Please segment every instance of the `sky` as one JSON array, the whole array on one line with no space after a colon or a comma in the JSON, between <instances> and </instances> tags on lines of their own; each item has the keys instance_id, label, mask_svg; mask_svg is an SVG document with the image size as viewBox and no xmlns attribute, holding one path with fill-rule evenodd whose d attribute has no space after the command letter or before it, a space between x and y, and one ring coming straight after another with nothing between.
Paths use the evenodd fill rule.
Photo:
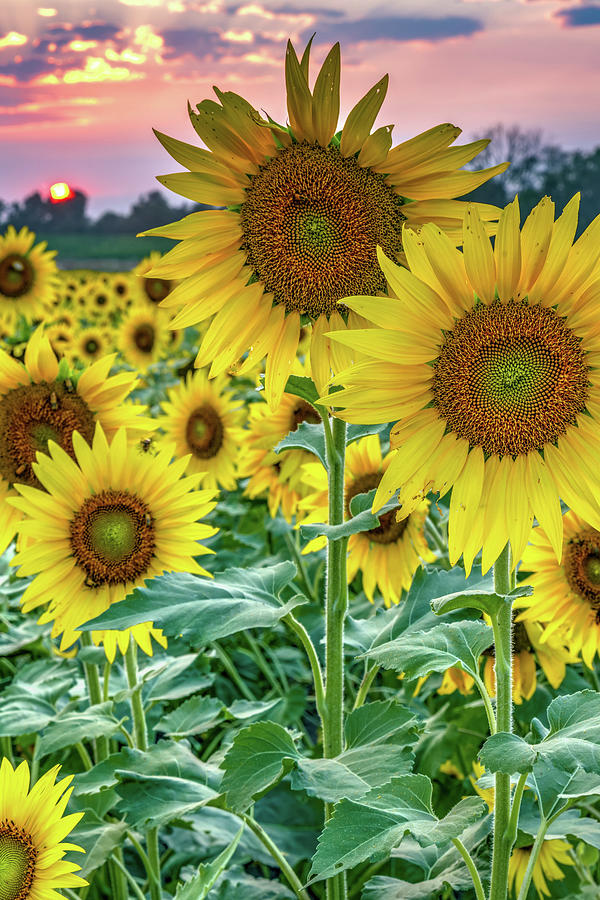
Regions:
<instances>
[{"instance_id":1,"label":"sky","mask_svg":"<svg viewBox=\"0 0 600 900\"><path fill-rule=\"evenodd\" d=\"M542 131L545 141L566 147L588 149L600 145L600 126L597 112L600 89L600 0L331 0L96 0L41 0L0 0L0 199L15 201L38 189L45 196L51 183L64 181L88 194L92 216L107 208L125 210L139 194L161 188L153 176L180 170L154 138L152 127L185 141L200 143L188 120L187 107L213 95L212 85L238 93L282 123L286 118L283 61L288 37L300 51L314 32L312 79L330 46L339 39L342 50L342 98L340 124L353 105L387 71L391 85L376 125L394 124L394 144L444 121L460 126L467 140L499 122Z\"/></svg>"}]
</instances>

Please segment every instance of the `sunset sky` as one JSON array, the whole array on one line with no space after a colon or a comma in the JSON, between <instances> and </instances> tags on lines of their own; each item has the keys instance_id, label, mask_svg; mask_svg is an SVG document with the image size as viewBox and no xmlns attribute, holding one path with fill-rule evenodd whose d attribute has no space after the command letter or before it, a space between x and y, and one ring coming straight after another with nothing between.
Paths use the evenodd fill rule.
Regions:
<instances>
[{"instance_id":1,"label":"sunset sky","mask_svg":"<svg viewBox=\"0 0 600 900\"><path fill-rule=\"evenodd\" d=\"M600 91L600 4L578 0L348 0L307 0L263 0L238 3L217 0L54 0L45 7L29 0L0 4L0 199L17 200L37 189L46 194L52 182L66 181L89 194L92 215L108 207L124 210L139 193L160 188L153 176L179 170L152 135L151 126L186 141L198 142L187 116L186 104L212 96L212 84L238 92L279 121L286 120L283 75L284 44L290 36L299 50L314 31L314 61L320 63L332 42L342 41L342 116L387 71L391 86L377 124L395 123L395 143L440 122L450 121L462 127L467 138L499 122L542 131L545 139L568 148L591 148L600 144L598 109Z\"/></svg>"}]
</instances>

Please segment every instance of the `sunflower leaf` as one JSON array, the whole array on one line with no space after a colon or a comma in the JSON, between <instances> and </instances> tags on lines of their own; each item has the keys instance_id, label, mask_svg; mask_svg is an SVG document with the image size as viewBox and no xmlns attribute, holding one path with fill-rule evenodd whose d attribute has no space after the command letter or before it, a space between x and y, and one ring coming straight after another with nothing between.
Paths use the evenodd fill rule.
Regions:
<instances>
[{"instance_id":1,"label":"sunflower leaf","mask_svg":"<svg viewBox=\"0 0 600 900\"><path fill-rule=\"evenodd\" d=\"M283 605L278 597L297 573L293 562L286 561L262 568L232 568L217 574L213 580L186 573L169 573L155 578L135 590L123 601L112 606L103 614L81 626L82 631L110 628L123 629L142 622L153 621L168 637L181 636L193 644L202 645L253 627L272 627L292 609L307 601L299 594Z\"/></svg>"},{"instance_id":2,"label":"sunflower leaf","mask_svg":"<svg viewBox=\"0 0 600 900\"><path fill-rule=\"evenodd\" d=\"M207 785L186 778L157 775L150 776L133 771L116 770L115 774L119 780L116 790L120 798L118 809L125 817L128 823L134 826L141 826L151 822L153 826L165 825L173 819L180 818L205 805L219 795Z\"/></svg>"},{"instance_id":3,"label":"sunflower leaf","mask_svg":"<svg viewBox=\"0 0 600 900\"><path fill-rule=\"evenodd\" d=\"M447 843L484 815L487 808L481 798L470 797L462 800L442 819L437 818L432 806L432 783L426 776L410 774L397 777L384 787L374 789L360 801L342 800L320 836L310 875L311 881L327 878L353 867L371 858L382 859L398 846L408 832L423 846Z\"/></svg>"},{"instance_id":4,"label":"sunflower leaf","mask_svg":"<svg viewBox=\"0 0 600 900\"><path fill-rule=\"evenodd\" d=\"M305 421L300 423L297 429L286 435L274 448L274 452L278 454L285 450L296 449L305 450L318 457L323 466L326 467L326 453L324 435L322 425L310 423Z\"/></svg>"},{"instance_id":5,"label":"sunflower leaf","mask_svg":"<svg viewBox=\"0 0 600 900\"><path fill-rule=\"evenodd\" d=\"M512 603L517 598L530 595L534 592L531 585L520 585L505 596L494 592L468 591L461 591L438 598L432 601L432 609L438 615L451 611L464 608L471 609L477 609L493 617L505 603L507 599Z\"/></svg>"},{"instance_id":6,"label":"sunflower leaf","mask_svg":"<svg viewBox=\"0 0 600 900\"><path fill-rule=\"evenodd\" d=\"M170 736L181 737L194 734L201 734L211 729L223 719L224 709L223 703L216 698L205 696L196 696L190 698L182 703L175 709L160 719L153 727L155 731L161 732Z\"/></svg>"},{"instance_id":7,"label":"sunflower leaf","mask_svg":"<svg viewBox=\"0 0 600 900\"><path fill-rule=\"evenodd\" d=\"M373 514L369 507L346 521L338 525L330 525L323 523L300 525L300 531L303 539L310 540L323 534L330 540L340 540L355 534L369 531L379 526L381 516L398 508L396 502L390 502L380 509L377 514Z\"/></svg>"},{"instance_id":8,"label":"sunflower leaf","mask_svg":"<svg viewBox=\"0 0 600 900\"><path fill-rule=\"evenodd\" d=\"M300 757L293 738L282 726L270 721L262 721L249 726L238 733L225 757L222 766L225 771L222 783L222 789L225 794L228 806L236 812L243 812L261 795L278 781L283 775L289 761Z\"/></svg>"},{"instance_id":9,"label":"sunflower leaf","mask_svg":"<svg viewBox=\"0 0 600 900\"><path fill-rule=\"evenodd\" d=\"M401 672L409 679L424 677L432 672L443 672L452 667L459 667L473 676L478 675L478 661L481 653L493 644L493 630L483 622L475 620L439 624L427 631L412 631L409 636L401 636L368 651L365 655L384 667Z\"/></svg>"},{"instance_id":10,"label":"sunflower leaf","mask_svg":"<svg viewBox=\"0 0 600 900\"><path fill-rule=\"evenodd\" d=\"M197 874L187 883L178 885L175 896L175 900L204 900L221 873L226 868L240 841L244 828L243 824L231 842L210 864L203 863L199 866Z\"/></svg>"},{"instance_id":11,"label":"sunflower leaf","mask_svg":"<svg viewBox=\"0 0 600 900\"><path fill-rule=\"evenodd\" d=\"M534 789L543 807L554 799L566 785L557 783L557 774L561 772L577 774L582 770L596 775L600 773L600 694L589 689L572 694L559 696L550 703L547 714L550 729L545 737L537 743L530 743L514 734L498 733L487 740L480 753L481 762L492 772L500 771L508 774L532 772L528 781Z\"/></svg>"},{"instance_id":12,"label":"sunflower leaf","mask_svg":"<svg viewBox=\"0 0 600 900\"><path fill-rule=\"evenodd\" d=\"M315 407L319 397L319 393L312 379L306 376L299 376L293 374L289 376L284 389L285 393L292 394L303 399Z\"/></svg>"},{"instance_id":13,"label":"sunflower leaf","mask_svg":"<svg viewBox=\"0 0 600 900\"><path fill-rule=\"evenodd\" d=\"M46 728L38 743L38 754L40 758L83 740L88 740L102 736L110 737L118 730L120 722L112 715L113 705L112 701L90 707L82 712L74 711L59 716L50 724Z\"/></svg>"}]
</instances>

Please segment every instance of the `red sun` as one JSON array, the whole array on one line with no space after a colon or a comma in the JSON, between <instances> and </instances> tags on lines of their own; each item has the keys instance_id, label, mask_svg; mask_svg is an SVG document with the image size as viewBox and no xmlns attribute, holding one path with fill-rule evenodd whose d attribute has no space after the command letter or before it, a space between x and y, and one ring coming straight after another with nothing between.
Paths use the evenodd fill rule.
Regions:
<instances>
[{"instance_id":1,"label":"red sun","mask_svg":"<svg viewBox=\"0 0 600 900\"><path fill-rule=\"evenodd\" d=\"M60 202L71 199L74 195L74 193L66 182L58 182L50 186L50 197L53 202Z\"/></svg>"}]
</instances>

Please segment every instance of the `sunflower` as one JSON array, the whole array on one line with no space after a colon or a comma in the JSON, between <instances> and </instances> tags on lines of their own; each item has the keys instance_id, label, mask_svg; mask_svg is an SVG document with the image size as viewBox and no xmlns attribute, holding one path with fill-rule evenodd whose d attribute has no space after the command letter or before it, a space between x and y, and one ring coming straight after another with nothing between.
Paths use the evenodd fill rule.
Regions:
<instances>
[{"instance_id":1,"label":"sunflower","mask_svg":"<svg viewBox=\"0 0 600 900\"><path fill-rule=\"evenodd\" d=\"M118 338L118 346L125 361L142 372L146 372L150 365L158 361L166 352L169 344L168 315L159 310L141 306L131 307L127 315L119 325Z\"/></svg>"},{"instance_id":2,"label":"sunflower","mask_svg":"<svg viewBox=\"0 0 600 900\"><path fill-rule=\"evenodd\" d=\"M54 296L57 269L54 259L56 251L47 251L45 241L34 246L35 234L24 226L18 233L13 226L9 225L5 234L0 236L0 314L13 324L21 314L29 321L43 316L46 305L51 303Z\"/></svg>"},{"instance_id":3,"label":"sunflower","mask_svg":"<svg viewBox=\"0 0 600 900\"><path fill-rule=\"evenodd\" d=\"M595 529L574 512L565 513L562 561L557 563L552 546L544 529L538 526L533 530L532 539L523 556L523 570L532 573L526 582L534 587L534 595L518 599L517 606L528 607L518 616L527 625L530 619L538 620L544 627L540 642L543 649L551 645L557 632L565 632L570 646L575 653L580 653L585 664L592 669L595 656L600 654L600 530Z\"/></svg>"},{"instance_id":4,"label":"sunflower","mask_svg":"<svg viewBox=\"0 0 600 900\"><path fill-rule=\"evenodd\" d=\"M518 199L503 210L493 251L476 209L471 206L465 220L464 255L431 223L419 232L404 228L404 245L412 272L396 266L379 251L381 263L397 298L349 297L343 302L381 327L377 330L339 332L334 338L370 356L370 360L334 378L346 387L326 402L345 409L340 415L351 422L385 422L400 418L390 437L396 452L379 486L373 509L379 509L399 488L400 517L407 516L429 490L450 494L449 553L452 565L463 554L467 574L481 546L485 573L510 539L514 567L528 542L534 515L546 530L558 560L562 551L562 520L560 498L600 530L600 485L596 468L600 452L600 329L600 277L590 277L600 250L600 215L573 245L579 201L575 196L555 223L553 203L545 197L528 217L520 233Z\"/></svg>"},{"instance_id":5,"label":"sunflower","mask_svg":"<svg viewBox=\"0 0 600 900\"><path fill-rule=\"evenodd\" d=\"M58 323L50 326L46 329L45 333L58 360L60 360L63 356L70 357L75 338L73 329L67 325Z\"/></svg>"},{"instance_id":6,"label":"sunflower","mask_svg":"<svg viewBox=\"0 0 600 900\"><path fill-rule=\"evenodd\" d=\"M83 852L82 848L69 843L64 843L64 839L80 820L84 813L63 814L72 792L70 785L73 775L54 783L61 767L57 765L40 777L31 787L28 762L22 761L15 770L7 758L3 758L0 767L0 899L5 900L51 900L60 896L60 889L84 887L88 883L76 873L81 867L64 859L65 853L74 850Z\"/></svg>"},{"instance_id":7,"label":"sunflower","mask_svg":"<svg viewBox=\"0 0 600 900\"><path fill-rule=\"evenodd\" d=\"M427 544L423 529L430 504L425 500L408 518L397 521L393 510L381 516L380 525L369 531L351 535L348 544L347 578L349 583L361 570L364 590L369 600L373 602L375 588L379 589L387 607L399 602L403 590L409 590L414 574L423 560L432 562L435 558ZM390 460L391 453L382 458L379 435L369 435L347 447L344 479L345 487L345 518L351 518L350 504L353 497L377 487ZM303 478L312 490L297 506L307 515L302 519L303 524L327 521L328 509L327 473L320 463L311 461L303 466ZM311 540L304 550L304 554L326 546L325 536Z\"/></svg>"},{"instance_id":8,"label":"sunflower","mask_svg":"<svg viewBox=\"0 0 600 900\"><path fill-rule=\"evenodd\" d=\"M92 363L101 359L114 349L112 340L110 335L106 329L101 327L91 327L80 330L77 334L70 347L69 354L71 359L87 364Z\"/></svg>"},{"instance_id":9,"label":"sunflower","mask_svg":"<svg viewBox=\"0 0 600 900\"><path fill-rule=\"evenodd\" d=\"M127 271L113 274L104 274L104 280L111 293L113 308L121 311L130 305L132 296L134 292L134 288L131 274Z\"/></svg>"},{"instance_id":10,"label":"sunflower","mask_svg":"<svg viewBox=\"0 0 600 900\"><path fill-rule=\"evenodd\" d=\"M479 782L485 774L485 768L476 759L472 765L473 774L469 776L469 781L477 794L487 803L489 813L493 813L494 809L495 793L494 787L482 787Z\"/></svg>"},{"instance_id":11,"label":"sunflower","mask_svg":"<svg viewBox=\"0 0 600 900\"><path fill-rule=\"evenodd\" d=\"M273 411L264 400L253 403L249 409L247 430L240 451L238 467L238 478L250 477L244 494L252 499L266 496L270 515L274 518L280 508L288 523L298 511L299 501L311 490L303 479L302 466L313 458L310 452L299 449L290 449L278 454L273 449L287 434L296 430L303 421L312 424L321 423L321 417L312 405L295 395L284 393L277 408ZM296 360L295 367L296 371L305 375L311 372L309 367L302 367Z\"/></svg>"},{"instance_id":12,"label":"sunflower","mask_svg":"<svg viewBox=\"0 0 600 900\"><path fill-rule=\"evenodd\" d=\"M164 430L167 440L174 442L177 456L191 455L187 471L191 474L202 474L201 482L205 487L215 489L219 486L227 490L234 490L236 486L236 468L239 449L243 441L243 433L241 428L242 410L233 401L230 386L230 379L222 375L210 382L205 371L197 370L193 373L188 372L186 380L168 391L168 400L161 403L165 415L157 421L157 426Z\"/></svg>"},{"instance_id":13,"label":"sunflower","mask_svg":"<svg viewBox=\"0 0 600 900\"><path fill-rule=\"evenodd\" d=\"M116 307L116 300L110 282L104 277L98 277L92 286L87 289L85 300L85 310L87 315L95 321L103 321L108 319L109 315Z\"/></svg>"},{"instance_id":14,"label":"sunflower","mask_svg":"<svg viewBox=\"0 0 600 900\"><path fill-rule=\"evenodd\" d=\"M109 444L101 425L97 425L91 447L78 432L73 434L74 459L52 441L49 445L50 456L39 454L33 470L45 491L25 485L15 485L20 495L8 501L28 517L20 526L20 533L29 538L27 547L16 554L10 564L19 566L19 576L35 576L22 595L23 612L48 604L39 620L40 624L53 623L52 638L62 634L60 649L67 650L80 635L79 627L121 600L150 577L174 570L208 575L193 558L211 551L198 542L216 533L216 529L196 521L214 508L213 491L190 491L197 479L192 476L181 478L189 460L185 458L172 462L173 446L165 446L156 455L140 454L135 446L128 446L125 429L120 429ZM151 622L130 630L132 636L146 653L150 647Z\"/></svg>"},{"instance_id":15,"label":"sunflower","mask_svg":"<svg viewBox=\"0 0 600 900\"><path fill-rule=\"evenodd\" d=\"M513 631L512 697L514 702L518 705L532 697L537 687L536 657L551 687L557 689L564 679L566 672L566 664L578 663L578 656L570 648L570 642L564 629L553 634L545 643L542 638L543 628L538 622L530 621L525 623L516 622ZM450 694L457 690L464 695L472 693L474 683L472 677L461 669L452 667L445 672L438 694ZM496 693L494 650L492 646L484 655L483 679L488 692L493 698Z\"/></svg>"},{"instance_id":16,"label":"sunflower","mask_svg":"<svg viewBox=\"0 0 600 900\"><path fill-rule=\"evenodd\" d=\"M159 265L161 258L160 252L152 251L148 256L141 260L139 264L134 268L133 273L137 290L137 301L154 307L158 306L170 293L179 282L175 280L156 277L147 277L147 273Z\"/></svg>"},{"instance_id":17,"label":"sunflower","mask_svg":"<svg viewBox=\"0 0 600 900\"><path fill-rule=\"evenodd\" d=\"M153 421L139 415L144 409L139 406L126 406L122 403L136 384L135 376L128 373L108 376L114 356L105 357L92 365L76 377L72 372L69 378L63 371L59 379L59 364L47 337L39 327L27 342L24 365L0 349L0 509L0 552L4 551L14 536L21 517L17 509L5 505L6 498L14 493L11 486L16 482L39 486L33 467L37 451L46 451L49 440L57 441L67 453L73 454L72 436L75 429L88 441L92 439L96 421L100 422L110 438L122 424L127 426L133 440L153 428Z\"/></svg>"},{"instance_id":18,"label":"sunflower","mask_svg":"<svg viewBox=\"0 0 600 900\"><path fill-rule=\"evenodd\" d=\"M543 841L541 849L533 870L533 883L539 897L550 897L551 893L546 882L565 878L564 873L560 867L566 865L575 865L569 853L571 847L568 842L558 839L549 839ZM533 845L513 849L509 862L508 878L510 891L516 896L520 891L531 854Z\"/></svg>"},{"instance_id":19,"label":"sunflower","mask_svg":"<svg viewBox=\"0 0 600 900\"><path fill-rule=\"evenodd\" d=\"M182 240L145 277L185 278L162 304L180 310L173 327L196 323L216 314L213 325L202 342L196 364L203 367L220 355L223 371L252 347L256 355L267 356L265 387L271 408L278 406L298 345L301 325L310 320L323 330L342 296L385 291L386 283L376 255L377 243L394 259L403 259L402 222L440 221L455 236L463 219L463 204L453 199L469 192L506 168L507 163L482 171L459 170L487 145L487 140L450 148L461 131L450 123L438 126L392 148L391 125L370 132L387 92L388 76L383 77L352 109L341 132L336 133L340 104L340 49L337 43L327 55L311 93L309 85L309 42L300 61L288 41L285 66L289 128L263 118L243 97L214 88L218 101L205 100L189 111L192 124L208 151L155 132L170 156L190 171L157 177L160 183L186 198L227 209L195 212L181 220L143 233ZM498 209L486 205L481 212L486 221L497 218Z\"/></svg>"}]
</instances>

